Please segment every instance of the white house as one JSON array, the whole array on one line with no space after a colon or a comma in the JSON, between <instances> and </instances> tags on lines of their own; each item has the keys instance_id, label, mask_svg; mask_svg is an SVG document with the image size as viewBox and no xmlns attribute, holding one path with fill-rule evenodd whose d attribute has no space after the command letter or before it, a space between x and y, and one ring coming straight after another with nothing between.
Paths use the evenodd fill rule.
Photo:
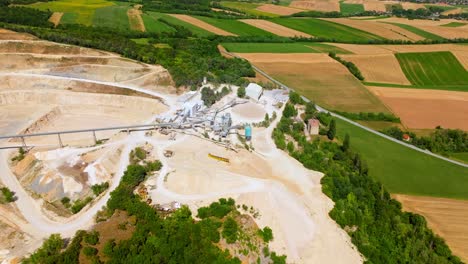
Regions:
<instances>
[{"instance_id":1,"label":"white house","mask_svg":"<svg viewBox=\"0 0 468 264\"><path fill-rule=\"evenodd\" d=\"M263 94L263 88L259 85L255 83L250 83L246 88L246 96L255 100L256 101L258 101Z\"/></svg>"}]
</instances>

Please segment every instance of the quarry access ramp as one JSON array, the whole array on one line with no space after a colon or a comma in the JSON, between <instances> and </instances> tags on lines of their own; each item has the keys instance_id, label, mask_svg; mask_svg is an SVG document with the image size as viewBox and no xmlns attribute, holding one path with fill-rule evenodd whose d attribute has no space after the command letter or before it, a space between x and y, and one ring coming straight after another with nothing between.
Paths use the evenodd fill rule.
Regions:
<instances>
[{"instance_id":1,"label":"quarry access ramp","mask_svg":"<svg viewBox=\"0 0 468 264\"><path fill-rule=\"evenodd\" d=\"M415 146L399 140L382 133L360 124L356 122L337 114L315 104L318 111L322 112L329 113L333 116L369 132L401 145L403 146L434 157L443 160L463 167L468 168L468 164L462 163L434 153L427 150L422 149ZM267 73L262 70L251 63L252 68L259 73L271 81L275 83L286 90L295 91L295 90L280 82L275 79ZM243 59L243 58L235 54L225 51L220 51L226 55L238 58ZM309 99L301 95L302 99L307 102L311 102Z\"/></svg>"}]
</instances>

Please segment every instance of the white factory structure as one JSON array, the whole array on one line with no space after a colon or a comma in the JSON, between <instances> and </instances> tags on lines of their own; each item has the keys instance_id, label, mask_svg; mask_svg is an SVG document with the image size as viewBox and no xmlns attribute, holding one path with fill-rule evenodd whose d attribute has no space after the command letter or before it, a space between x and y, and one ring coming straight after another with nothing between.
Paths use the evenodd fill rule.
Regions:
<instances>
[{"instance_id":1,"label":"white factory structure","mask_svg":"<svg viewBox=\"0 0 468 264\"><path fill-rule=\"evenodd\" d=\"M263 88L259 85L255 83L250 83L246 88L246 96L256 101L259 101L260 98L263 94Z\"/></svg>"}]
</instances>

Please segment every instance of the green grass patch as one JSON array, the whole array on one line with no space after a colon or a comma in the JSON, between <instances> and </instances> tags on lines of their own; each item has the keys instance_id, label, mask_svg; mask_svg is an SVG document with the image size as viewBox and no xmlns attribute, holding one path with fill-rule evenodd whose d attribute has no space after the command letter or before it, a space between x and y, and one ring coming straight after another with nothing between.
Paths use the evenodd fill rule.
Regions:
<instances>
[{"instance_id":1,"label":"green grass patch","mask_svg":"<svg viewBox=\"0 0 468 264\"><path fill-rule=\"evenodd\" d=\"M465 152L461 153L450 153L449 156L454 159L468 164L468 152Z\"/></svg>"},{"instance_id":2,"label":"green grass patch","mask_svg":"<svg viewBox=\"0 0 468 264\"><path fill-rule=\"evenodd\" d=\"M436 158L405 147L364 130L346 122L337 119L337 127L338 137L343 140L346 133L350 134L351 140L351 148L357 150L368 164L369 168L369 174L379 179L390 192L395 193L463 199L468 199L468 169Z\"/></svg>"},{"instance_id":3,"label":"green grass patch","mask_svg":"<svg viewBox=\"0 0 468 264\"><path fill-rule=\"evenodd\" d=\"M145 26L146 31L152 33L172 32L176 30L166 24L157 20L157 19L147 14L142 14L142 18Z\"/></svg>"},{"instance_id":4,"label":"green grass patch","mask_svg":"<svg viewBox=\"0 0 468 264\"><path fill-rule=\"evenodd\" d=\"M303 44L299 43L224 43L222 44L229 52L244 53L316 53L320 52Z\"/></svg>"},{"instance_id":5,"label":"green grass patch","mask_svg":"<svg viewBox=\"0 0 468 264\"><path fill-rule=\"evenodd\" d=\"M364 31L359 30L354 28L336 23L318 19L312 18L275 18L270 20L271 21L284 26L303 32L307 33L314 36L339 41L351 42L358 41L379 40L383 40L383 38Z\"/></svg>"},{"instance_id":6,"label":"green grass patch","mask_svg":"<svg viewBox=\"0 0 468 264\"><path fill-rule=\"evenodd\" d=\"M415 85L439 86L454 85L468 85L468 73L452 53L447 51L447 52L408 53L397 53L395 55L401 66L403 71L410 82Z\"/></svg>"},{"instance_id":7,"label":"green grass patch","mask_svg":"<svg viewBox=\"0 0 468 264\"><path fill-rule=\"evenodd\" d=\"M93 20L93 26L101 27L105 27L112 28L124 31L126 30L130 30L130 24L129 19L127 15L127 11L129 10L130 6L125 6L115 5L117 6L112 6L96 9Z\"/></svg>"},{"instance_id":8,"label":"green grass patch","mask_svg":"<svg viewBox=\"0 0 468 264\"><path fill-rule=\"evenodd\" d=\"M401 88L422 89L430 89L439 90L460 91L468 91L468 87L465 85L435 85L437 86L431 85L405 85L395 84L385 83L367 82L363 82L364 85L371 86L385 87L394 88Z\"/></svg>"},{"instance_id":9,"label":"green grass patch","mask_svg":"<svg viewBox=\"0 0 468 264\"><path fill-rule=\"evenodd\" d=\"M345 1L340 1L340 12L345 15L349 15L354 14L365 12L363 4L350 4L343 2Z\"/></svg>"},{"instance_id":10,"label":"green grass patch","mask_svg":"<svg viewBox=\"0 0 468 264\"><path fill-rule=\"evenodd\" d=\"M138 39L130 39L133 41L138 44L145 44L143 45L149 44L149 39L147 38L140 38Z\"/></svg>"},{"instance_id":11,"label":"green grass patch","mask_svg":"<svg viewBox=\"0 0 468 264\"><path fill-rule=\"evenodd\" d=\"M276 36L271 33L250 25L237 20L229 19L219 19L207 17L199 16L195 16L196 18L214 26L224 30L240 36Z\"/></svg>"},{"instance_id":12,"label":"green grass patch","mask_svg":"<svg viewBox=\"0 0 468 264\"><path fill-rule=\"evenodd\" d=\"M440 26L447 27L459 27L467 25L465 24L467 23L457 22L450 22L450 23L442 25Z\"/></svg>"},{"instance_id":13,"label":"green grass patch","mask_svg":"<svg viewBox=\"0 0 468 264\"><path fill-rule=\"evenodd\" d=\"M178 19L174 17L167 14L160 13L156 12L147 12L148 15L154 19L163 19L168 22L175 25L182 26L186 28L192 32L194 34L203 37L215 35L213 33L205 30L186 22Z\"/></svg>"},{"instance_id":14,"label":"green grass patch","mask_svg":"<svg viewBox=\"0 0 468 264\"><path fill-rule=\"evenodd\" d=\"M64 13L60 21L60 24L72 24L77 23L78 15L77 13Z\"/></svg>"},{"instance_id":15,"label":"green grass patch","mask_svg":"<svg viewBox=\"0 0 468 264\"><path fill-rule=\"evenodd\" d=\"M423 30L413 26L405 24L399 23L383 22L385 23L392 24L399 27L409 31L418 35L426 39L433 40L444 40L444 38L442 37Z\"/></svg>"},{"instance_id":16,"label":"green grass patch","mask_svg":"<svg viewBox=\"0 0 468 264\"><path fill-rule=\"evenodd\" d=\"M74 21L71 23L77 23L86 25L90 26L93 22L93 18L94 14L97 9L115 5L115 3L105 0L56 0L58 1L42 2L38 2L27 6L29 7L36 8L42 10L50 10L54 12L72 13L76 14L76 18L69 15L68 14L63 23L69 23L69 21Z\"/></svg>"},{"instance_id":17,"label":"green grass patch","mask_svg":"<svg viewBox=\"0 0 468 264\"><path fill-rule=\"evenodd\" d=\"M257 10L256 9L260 4L244 2L225 1L222 1L219 3L223 6L239 10L247 14L255 16L275 17L279 17L279 15L265 12Z\"/></svg>"},{"instance_id":18,"label":"green grass patch","mask_svg":"<svg viewBox=\"0 0 468 264\"><path fill-rule=\"evenodd\" d=\"M296 42L292 43L225 43L221 44L230 52L243 53L325 53L334 52L338 54L351 54L351 52L331 45L320 43Z\"/></svg>"}]
</instances>

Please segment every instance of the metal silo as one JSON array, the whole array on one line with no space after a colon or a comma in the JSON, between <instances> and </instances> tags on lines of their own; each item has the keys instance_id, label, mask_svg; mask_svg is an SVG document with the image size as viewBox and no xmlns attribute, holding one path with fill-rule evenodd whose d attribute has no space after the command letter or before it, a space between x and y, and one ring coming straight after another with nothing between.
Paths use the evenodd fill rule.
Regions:
<instances>
[{"instance_id":1,"label":"metal silo","mask_svg":"<svg viewBox=\"0 0 468 264\"><path fill-rule=\"evenodd\" d=\"M245 131L245 136L246 140L250 141L252 137L252 128L249 124L244 127Z\"/></svg>"}]
</instances>

